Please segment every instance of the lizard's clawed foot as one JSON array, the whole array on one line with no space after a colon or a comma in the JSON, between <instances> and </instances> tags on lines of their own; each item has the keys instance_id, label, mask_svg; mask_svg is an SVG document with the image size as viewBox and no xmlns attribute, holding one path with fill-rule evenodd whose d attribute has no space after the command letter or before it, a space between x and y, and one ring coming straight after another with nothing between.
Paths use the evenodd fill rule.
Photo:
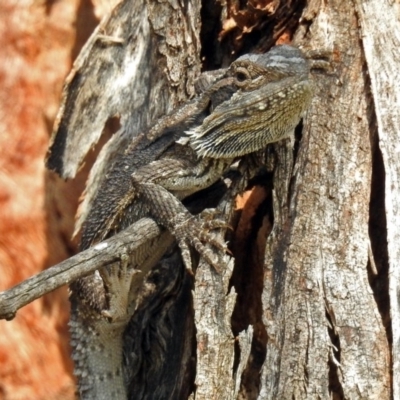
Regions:
<instances>
[{"instance_id":1,"label":"lizard's clawed foot","mask_svg":"<svg viewBox=\"0 0 400 400\"><path fill-rule=\"evenodd\" d=\"M129 266L129 259L127 255L123 255L120 262L117 262L107 267L102 268L99 271L104 283L107 292L109 308L102 311L102 316L103 316L109 319L113 322L124 322L130 317L131 295L131 286L135 275L141 272Z\"/></svg>"},{"instance_id":2,"label":"lizard's clawed foot","mask_svg":"<svg viewBox=\"0 0 400 400\"><path fill-rule=\"evenodd\" d=\"M225 228L230 228L226 221L219 219L213 219L203 218L203 216L192 216L188 217L187 214L179 214L175 217L174 228L172 232L178 242L182 252L182 257L187 269L191 272L191 261L189 245L193 246L200 255L219 273L220 267L220 258L216 252L209 247L205 246L205 244L209 244L216 248L216 249L225 253L229 252L226 243L220 240L210 233L210 230Z\"/></svg>"},{"instance_id":3,"label":"lizard's clawed foot","mask_svg":"<svg viewBox=\"0 0 400 400\"><path fill-rule=\"evenodd\" d=\"M200 219L202 224L203 230L207 231L217 229L228 229L233 230L232 226L227 223L225 219L219 217L219 215L221 215L220 211L219 211L214 208L208 208L204 210L199 214L198 213L198 218Z\"/></svg>"}]
</instances>

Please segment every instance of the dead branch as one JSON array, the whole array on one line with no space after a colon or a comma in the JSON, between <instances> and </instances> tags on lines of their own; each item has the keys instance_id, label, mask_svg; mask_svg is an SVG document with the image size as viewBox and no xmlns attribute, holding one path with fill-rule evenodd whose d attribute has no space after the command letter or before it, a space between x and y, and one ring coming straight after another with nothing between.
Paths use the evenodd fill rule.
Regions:
<instances>
[{"instance_id":1,"label":"dead branch","mask_svg":"<svg viewBox=\"0 0 400 400\"><path fill-rule=\"evenodd\" d=\"M29 278L12 288L0 293L0 319L5 319L9 320L13 319L19 309L36 299L62 286L91 273L100 268L120 260L120 255L133 252L149 240L153 239L160 235L161 231L157 224L151 219L144 218L132 225L130 227L109 239L98 244L60 263L45 270L34 276Z\"/></svg>"}]
</instances>

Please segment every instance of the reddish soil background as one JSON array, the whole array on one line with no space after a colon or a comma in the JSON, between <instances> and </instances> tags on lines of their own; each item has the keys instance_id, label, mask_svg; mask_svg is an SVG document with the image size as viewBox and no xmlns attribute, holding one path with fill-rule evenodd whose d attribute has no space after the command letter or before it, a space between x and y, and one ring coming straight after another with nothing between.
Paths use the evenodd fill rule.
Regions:
<instances>
[{"instance_id":1,"label":"reddish soil background","mask_svg":"<svg viewBox=\"0 0 400 400\"><path fill-rule=\"evenodd\" d=\"M74 215L86 177L84 172L74 182L64 182L54 174L46 171L44 161L53 123L58 109L63 83L79 51L105 12L111 9L112 0L0 0L0 290L7 289L34 274L72 255L77 250L70 240L73 229ZM69 353L67 320L69 311L67 288L62 288L21 309L13 321L0 321L0 400L75 399L75 387Z\"/></svg>"}]
</instances>

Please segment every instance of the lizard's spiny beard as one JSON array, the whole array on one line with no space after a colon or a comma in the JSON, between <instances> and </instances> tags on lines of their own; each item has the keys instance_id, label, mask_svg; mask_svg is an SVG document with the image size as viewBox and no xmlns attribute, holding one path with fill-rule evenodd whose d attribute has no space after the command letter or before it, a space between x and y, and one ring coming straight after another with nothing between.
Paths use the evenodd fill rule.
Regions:
<instances>
[{"instance_id":1,"label":"lizard's spiny beard","mask_svg":"<svg viewBox=\"0 0 400 400\"><path fill-rule=\"evenodd\" d=\"M215 158L235 158L251 153L266 147L267 144L278 141L290 135L293 130L298 123L304 111L308 108L311 98L311 83L306 79L300 79L296 77L289 77L285 86L281 80L278 84L272 83L251 92L238 92L229 100L220 105L204 120L202 124L185 133L189 135L191 145L199 156Z\"/></svg>"},{"instance_id":2,"label":"lizard's spiny beard","mask_svg":"<svg viewBox=\"0 0 400 400\"><path fill-rule=\"evenodd\" d=\"M191 142L193 147L198 155L203 157L218 158L233 158L254 152L263 148L269 143L275 140L270 140L267 138L275 138L277 140L283 139L291 133L282 129L279 133L276 128L273 132L263 124L257 124L252 127L246 127L246 131L242 131L240 126L231 126L229 131L226 126L222 129L218 127L209 131L203 137L202 125L186 133L192 136Z\"/></svg>"}]
</instances>

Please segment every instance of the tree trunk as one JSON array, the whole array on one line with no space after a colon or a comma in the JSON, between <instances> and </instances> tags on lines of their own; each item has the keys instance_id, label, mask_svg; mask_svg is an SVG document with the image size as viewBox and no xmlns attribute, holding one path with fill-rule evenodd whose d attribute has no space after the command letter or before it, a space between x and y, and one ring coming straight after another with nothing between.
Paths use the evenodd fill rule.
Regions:
<instances>
[{"instance_id":1,"label":"tree trunk","mask_svg":"<svg viewBox=\"0 0 400 400\"><path fill-rule=\"evenodd\" d=\"M266 356L262 369L260 398L278 399L346 398L350 399L367 398L382 399L391 397L390 346L380 310L380 293L375 298L371 287L387 266L381 265L378 272L373 270L373 252L369 251L385 232L369 230L369 224L384 218L383 210L369 208L378 201L372 181L381 171L374 110L367 77L354 5L349 2L332 1L321 9L316 9L309 32L299 28L295 40L313 48L330 48L333 52L333 73L315 76L316 90L313 103L305 119L298 151L292 161L291 152L284 148L280 150L281 159L290 160L279 164L274 176L273 208L274 212L274 226L267 240L262 299L263 305L263 321L267 331ZM309 15L312 3L302 16Z\"/></svg>"}]
</instances>

